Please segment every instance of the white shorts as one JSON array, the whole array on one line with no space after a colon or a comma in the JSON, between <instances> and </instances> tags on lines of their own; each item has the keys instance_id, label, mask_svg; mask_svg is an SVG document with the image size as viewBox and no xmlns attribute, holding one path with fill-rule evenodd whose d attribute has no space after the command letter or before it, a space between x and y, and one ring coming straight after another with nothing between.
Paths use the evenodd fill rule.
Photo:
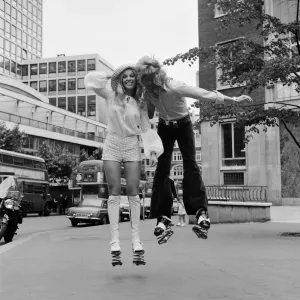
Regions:
<instances>
[{"instance_id":1,"label":"white shorts","mask_svg":"<svg viewBox=\"0 0 300 300\"><path fill-rule=\"evenodd\" d=\"M107 160L120 162L141 161L141 151L138 139L138 136L120 137L113 135L107 135L104 144L103 148L102 161Z\"/></svg>"}]
</instances>

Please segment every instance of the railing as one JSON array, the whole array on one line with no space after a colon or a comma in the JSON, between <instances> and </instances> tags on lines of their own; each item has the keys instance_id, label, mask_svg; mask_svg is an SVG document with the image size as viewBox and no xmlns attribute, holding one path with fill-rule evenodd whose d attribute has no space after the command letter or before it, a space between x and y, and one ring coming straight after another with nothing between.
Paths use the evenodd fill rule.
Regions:
<instances>
[{"instance_id":1,"label":"railing","mask_svg":"<svg viewBox=\"0 0 300 300\"><path fill-rule=\"evenodd\" d=\"M18 124L20 124L41 129L49 131L63 134L76 137L85 139L98 142L104 142L105 138L87 133L82 132L70 129L55 125L40 121L9 113L2 111L0 111L0 120L12 122Z\"/></svg>"},{"instance_id":2,"label":"railing","mask_svg":"<svg viewBox=\"0 0 300 300\"><path fill-rule=\"evenodd\" d=\"M214 186L206 186L207 197L209 201L224 201L251 202L267 202L266 186L232 186L216 185Z\"/></svg>"}]
</instances>

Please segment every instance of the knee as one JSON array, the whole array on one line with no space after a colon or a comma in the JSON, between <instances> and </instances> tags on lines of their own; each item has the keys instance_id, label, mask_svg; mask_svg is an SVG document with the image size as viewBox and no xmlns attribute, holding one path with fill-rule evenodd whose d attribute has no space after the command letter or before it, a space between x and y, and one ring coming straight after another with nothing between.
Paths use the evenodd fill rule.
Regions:
<instances>
[{"instance_id":1,"label":"knee","mask_svg":"<svg viewBox=\"0 0 300 300\"><path fill-rule=\"evenodd\" d=\"M115 196L117 196L121 194L121 188L119 186L115 185L108 185L108 188L110 192L110 195Z\"/></svg>"},{"instance_id":2,"label":"knee","mask_svg":"<svg viewBox=\"0 0 300 300\"><path fill-rule=\"evenodd\" d=\"M135 187L132 187L128 188L127 186L127 196L137 196L139 193L139 189Z\"/></svg>"}]
</instances>

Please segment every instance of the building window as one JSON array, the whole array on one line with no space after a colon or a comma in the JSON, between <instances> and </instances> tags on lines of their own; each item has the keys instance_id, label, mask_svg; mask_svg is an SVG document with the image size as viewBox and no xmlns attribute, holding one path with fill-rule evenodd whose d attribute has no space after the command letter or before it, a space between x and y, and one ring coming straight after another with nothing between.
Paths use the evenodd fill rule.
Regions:
<instances>
[{"instance_id":1,"label":"building window","mask_svg":"<svg viewBox=\"0 0 300 300\"><path fill-rule=\"evenodd\" d=\"M173 155L173 160L176 161L182 161L182 156L180 152L174 152Z\"/></svg>"},{"instance_id":2,"label":"building window","mask_svg":"<svg viewBox=\"0 0 300 300\"><path fill-rule=\"evenodd\" d=\"M5 8L5 1L4 0L0 0L0 15L4 16Z\"/></svg>"},{"instance_id":3,"label":"building window","mask_svg":"<svg viewBox=\"0 0 300 300\"><path fill-rule=\"evenodd\" d=\"M37 74L38 67L37 69L37 64L31 64L30 67L30 76L36 76Z\"/></svg>"},{"instance_id":4,"label":"building window","mask_svg":"<svg viewBox=\"0 0 300 300\"><path fill-rule=\"evenodd\" d=\"M8 38L10 38L11 30L11 25L7 20L5 23L5 36Z\"/></svg>"},{"instance_id":5,"label":"building window","mask_svg":"<svg viewBox=\"0 0 300 300\"><path fill-rule=\"evenodd\" d=\"M68 79L68 91L75 91L76 89L76 79L74 78L70 79Z\"/></svg>"},{"instance_id":6,"label":"building window","mask_svg":"<svg viewBox=\"0 0 300 300\"><path fill-rule=\"evenodd\" d=\"M78 96L77 107L77 114L81 115L82 116L86 116L86 109L85 96Z\"/></svg>"},{"instance_id":7,"label":"building window","mask_svg":"<svg viewBox=\"0 0 300 300\"><path fill-rule=\"evenodd\" d=\"M94 95L92 95L87 97L87 112L88 116L96 116L96 96Z\"/></svg>"},{"instance_id":8,"label":"building window","mask_svg":"<svg viewBox=\"0 0 300 300\"><path fill-rule=\"evenodd\" d=\"M27 28L27 19L26 15L23 14L22 18L22 22L23 26L22 25L23 30L25 30L26 32Z\"/></svg>"},{"instance_id":9,"label":"building window","mask_svg":"<svg viewBox=\"0 0 300 300\"><path fill-rule=\"evenodd\" d=\"M38 89L37 81L34 81L30 82L30 87L36 90Z\"/></svg>"},{"instance_id":10,"label":"building window","mask_svg":"<svg viewBox=\"0 0 300 300\"><path fill-rule=\"evenodd\" d=\"M11 73L16 74L16 62L12 61L11 62Z\"/></svg>"},{"instance_id":11,"label":"building window","mask_svg":"<svg viewBox=\"0 0 300 300\"><path fill-rule=\"evenodd\" d=\"M66 97L59 97L58 100L58 107L62 109L66 110Z\"/></svg>"},{"instance_id":12,"label":"building window","mask_svg":"<svg viewBox=\"0 0 300 300\"><path fill-rule=\"evenodd\" d=\"M223 72L222 68L219 66L217 66L216 71L216 83L217 89L228 88L234 88L242 85L233 85L231 84L231 80L227 80L226 82L222 83L218 79L222 76ZM242 38L237 38L239 39L236 39L220 43L218 43L218 46L223 46L228 49L227 51L227 55L229 59L233 57L233 54L231 50L230 49L230 45L232 45ZM224 55L224 54L225 53L221 54Z\"/></svg>"},{"instance_id":13,"label":"building window","mask_svg":"<svg viewBox=\"0 0 300 300\"><path fill-rule=\"evenodd\" d=\"M73 61L68 61L68 73L75 73L76 71L76 65L75 60Z\"/></svg>"},{"instance_id":14,"label":"building window","mask_svg":"<svg viewBox=\"0 0 300 300\"><path fill-rule=\"evenodd\" d=\"M225 123L221 125L221 136L222 158L222 166L231 166L229 167L238 166L246 166L245 151L245 141L244 143L245 136L245 132L244 128L238 128L234 126L234 123Z\"/></svg>"},{"instance_id":15,"label":"building window","mask_svg":"<svg viewBox=\"0 0 300 300\"><path fill-rule=\"evenodd\" d=\"M86 70L86 60L78 60L77 63L77 71L80 72L85 72Z\"/></svg>"},{"instance_id":16,"label":"building window","mask_svg":"<svg viewBox=\"0 0 300 300\"><path fill-rule=\"evenodd\" d=\"M3 37L0 37L0 53L3 54L4 54L4 41Z\"/></svg>"},{"instance_id":17,"label":"building window","mask_svg":"<svg viewBox=\"0 0 300 300\"><path fill-rule=\"evenodd\" d=\"M28 59L28 55L27 50L23 49L22 52L22 57L25 61L26 60Z\"/></svg>"},{"instance_id":18,"label":"building window","mask_svg":"<svg viewBox=\"0 0 300 300\"><path fill-rule=\"evenodd\" d=\"M17 33L16 26L12 25L11 26L11 31L12 39L15 43L16 40L16 37Z\"/></svg>"},{"instance_id":19,"label":"building window","mask_svg":"<svg viewBox=\"0 0 300 300\"><path fill-rule=\"evenodd\" d=\"M223 173L223 179L224 185L244 185L244 173L242 172L230 172L232 173L227 172L229 173Z\"/></svg>"},{"instance_id":20,"label":"building window","mask_svg":"<svg viewBox=\"0 0 300 300\"><path fill-rule=\"evenodd\" d=\"M4 32L5 25L5 22L3 18L0 18L0 32L1 36L5 36L4 35L5 30Z\"/></svg>"},{"instance_id":21,"label":"building window","mask_svg":"<svg viewBox=\"0 0 300 300\"><path fill-rule=\"evenodd\" d=\"M4 70L4 57L2 56L0 56L0 72L2 72L3 74Z\"/></svg>"},{"instance_id":22,"label":"building window","mask_svg":"<svg viewBox=\"0 0 300 300\"><path fill-rule=\"evenodd\" d=\"M28 76L28 65L23 65L22 68L22 75L24 76Z\"/></svg>"},{"instance_id":23,"label":"building window","mask_svg":"<svg viewBox=\"0 0 300 300\"><path fill-rule=\"evenodd\" d=\"M95 59L88 59L87 62L87 70L90 71L95 70L95 69L96 65L95 67L96 61Z\"/></svg>"},{"instance_id":24,"label":"building window","mask_svg":"<svg viewBox=\"0 0 300 300\"><path fill-rule=\"evenodd\" d=\"M53 106L56 106L56 98L49 98L49 104Z\"/></svg>"},{"instance_id":25,"label":"building window","mask_svg":"<svg viewBox=\"0 0 300 300\"><path fill-rule=\"evenodd\" d=\"M41 81L39 83L39 91L42 92L47 92L47 81L45 80Z\"/></svg>"},{"instance_id":26,"label":"building window","mask_svg":"<svg viewBox=\"0 0 300 300\"><path fill-rule=\"evenodd\" d=\"M73 113L76 113L76 97L68 97L68 108L67 110Z\"/></svg>"},{"instance_id":27,"label":"building window","mask_svg":"<svg viewBox=\"0 0 300 300\"><path fill-rule=\"evenodd\" d=\"M84 78L78 78L77 81L77 88L78 90L82 90L85 89L84 80Z\"/></svg>"},{"instance_id":28,"label":"building window","mask_svg":"<svg viewBox=\"0 0 300 300\"><path fill-rule=\"evenodd\" d=\"M40 63L39 66L39 72L40 76L42 74L47 74L47 63Z\"/></svg>"},{"instance_id":29,"label":"building window","mask_svg":"<svg viewBox=\"0 0 300 300\"><path fill-rule=\"evenodd\" d=\"M11 10L12 14L12 22L16 24L17 15L17 11L16 8L12 7L12 12Z\"/></svg>"},{"instance_id":30,"label":"building window","mask_svg":"<svg viewBox=\"0 0 300 300\"><path fill-rule=\"evenodd\" d=\"M56 92L57 88L56 90L56 80L49 80L49 92Z\"/></svg>"},{"instance_id":31,"label":"building window","mask_svg":"<svg viewBox=\"0 0 300 300\"><path fill-rule=\"evenodd\" d=\"M196 151L196 161L201 161L201 152L200 151Z\"/></svg>"},{"instance_id":32,"label":"building window","mask_svg":"<svg viewBox=\"0 0 300 300\"><path fill-rule=\"evenodd\" d=\"M58 73L65 73L66 71L66 62L58 62Z\"/></svg>"},{"instance_id":33,"label":"building window","mask_svg":"<svg viewBox=\"0 0 300 300\"><path fill-rule=\"evenodd\" d=\"M9 57L10 57L10 42L7 40L5 40L5 55Z\"/></svg>"},{"instance_id":34,"label":"building window","mask_svg":"<svg viewBox=\"0 0 300 300\"><path fill-rule=\"evenodd\" d=\"M11 13L11 5L7 3L6 4L6 9L5 10L6 14L6 18L10 19Z\"/></svg>"},{"instance_id":35,"label":"building window","mask_svg":"<svg viewBox=\"0 0 300 300\"><path fill-rule=\"evenodd\" d=\"M49 74L56 73L56 62L50 62L49 65Z\"/></svg>"},{"instance_id":36,"label":"building window","mask_svg":"<svg viewBox=\"0 0 300 300\"><path fill-rule=\"evenodd\" d=\"M6 70L8 74L10 71L10 60L6 58L5 59L5 72Z\"/></svg>"},{"instance_id":37,"label":"building window","mask_svg":"<svg viewBox=\"0 0 300 300\"><path fill-rule=\"evenodd\" d=\"M19 64L17 64L17 75L22 76L22 66Z\"/></svg>"},{"instance_id":38,"label":"building window","mask_svg":"<svg viewBox=\"0 0 300 300\"><path fill-rule=\"evenodd\" d=\"M23 147L24 148L34 149L34 138L33 136L29 136L29 135L25 137Z\"/></svg>"},{"instance_id":39,"label":"building window","mask_svg":"<svg viewBox=\"0 0 300 300\"><path fill-rule=\"evenodd\" d=\"M179 177L183 176L183 167L181 166L176 166L175 168L174 166L173 172L173 176L175 177Z\"/></svg>"},{"instance_id":40,"label":"building window","mask_svg":"<svg viewBox=\"0 0 300 300\"><path fill-rule=\"evenodd\" d=\"M65 79L61 79L59 80L58 81L58 91L61 92L66 91L66 81Z\"/></svg>"}]
</instances>

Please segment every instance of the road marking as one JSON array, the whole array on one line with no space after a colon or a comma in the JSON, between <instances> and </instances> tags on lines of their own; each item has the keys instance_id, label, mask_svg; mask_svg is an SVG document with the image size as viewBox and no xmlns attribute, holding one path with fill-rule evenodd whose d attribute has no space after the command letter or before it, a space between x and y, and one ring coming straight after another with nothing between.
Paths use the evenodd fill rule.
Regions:
<instances>
[{"instance_id":1,"label":"road marking","mask_svg":"<svg viewBox=\"0 0 300 300\"><path fill-rule=\"evenodd\" d=\"M0 246L0 256L8 251L13 249L33 239L34 238L39 236L43 234L55 232L60 231L66 230L64 229L58 229L56 230L44 231L42 232L34 233L24 238L19 239L15 239L11 242Z\"/></svg>"}]
</instances>

